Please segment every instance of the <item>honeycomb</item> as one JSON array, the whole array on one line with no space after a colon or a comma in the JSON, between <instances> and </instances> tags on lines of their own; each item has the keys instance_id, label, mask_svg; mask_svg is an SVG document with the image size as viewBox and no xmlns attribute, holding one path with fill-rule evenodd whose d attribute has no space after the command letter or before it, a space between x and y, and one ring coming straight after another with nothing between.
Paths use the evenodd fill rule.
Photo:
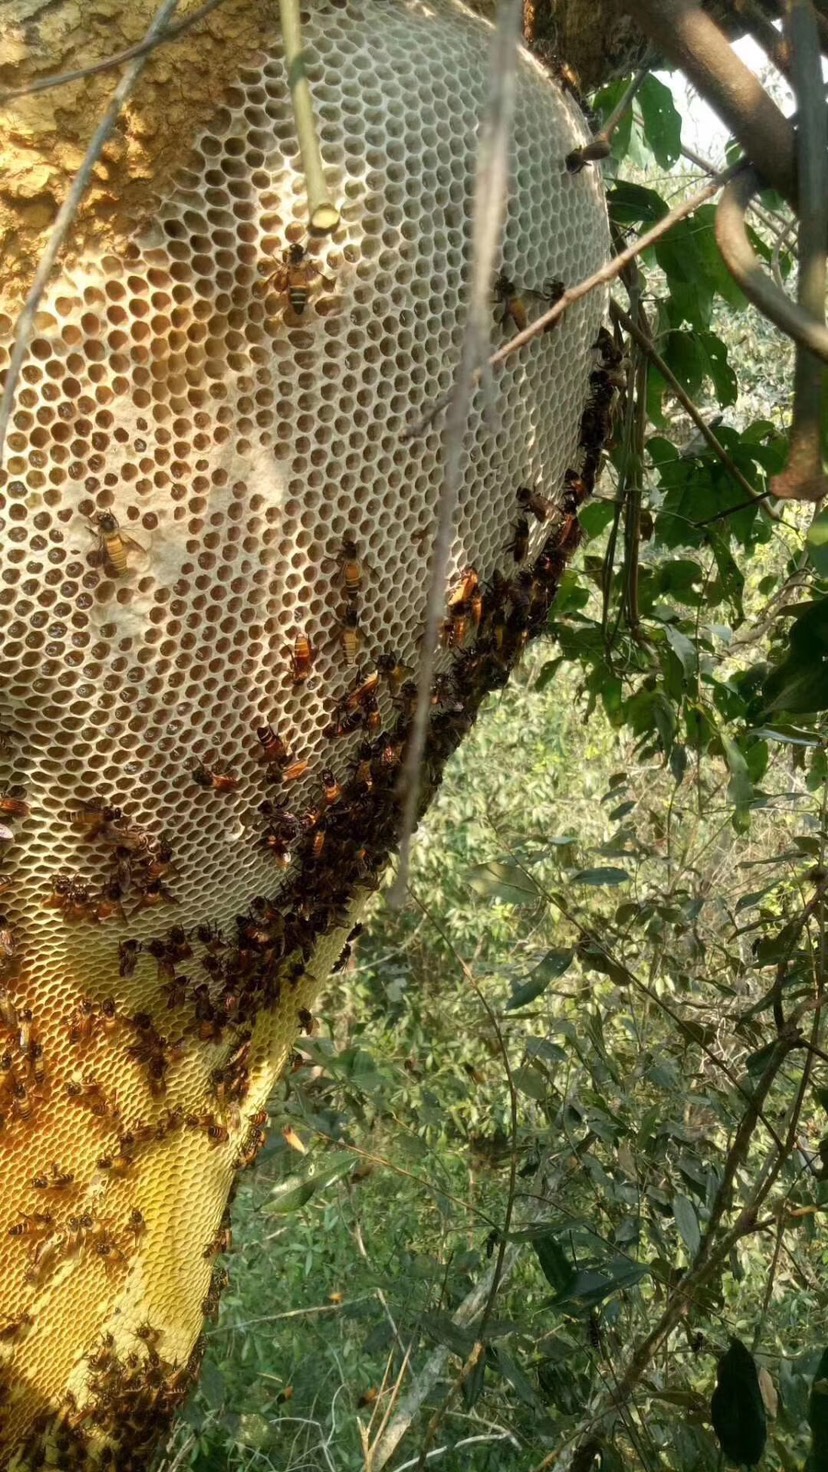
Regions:
<instances>
[{"instance_id":1,"label":"honeycomb","mask_svg":"<svg viewBox=\"0 0 828 1472\"><path fill-rule=\"evenodd\" d=\"M402 429L453 382L463 330L478 127L486 98L490 27L446 0L320 0L303 19L323 160L342 225L325 241L306 239L304 189L278 31L267 31L148 221L137 222L127 246L62 268L43 301L20 380L0 480L0 1160L0 1445L14 1466L142 1466L197 1370L203 1320L218 1309L229 1195L264 1139L266 1099L394 846L399 816L396 788L417 665L442 476L441 425L403 443ZM423 783L424 806L447 757L542 622L576 532L572 486L595 474L602 402L594 348L604 302L593 294L503 367L493 387L476 395L467 430ZM579 108L524 53L519 63L509 203L501 265L532 315L555 282L580 280L602 264L609 246L600 177L566 172L562 159L586 137ZM491 311L495 345L515 330L508 296ZM6 364L14 325L11 310L0 319Z\"/></svg>"}]
</instances>

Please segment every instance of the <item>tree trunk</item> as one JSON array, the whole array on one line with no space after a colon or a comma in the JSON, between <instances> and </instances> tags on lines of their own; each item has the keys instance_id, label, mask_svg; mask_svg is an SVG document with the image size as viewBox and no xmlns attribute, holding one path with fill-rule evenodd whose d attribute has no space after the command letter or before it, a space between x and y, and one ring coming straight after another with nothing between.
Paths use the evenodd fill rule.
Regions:
<instances>
[{"instance_id":1,"label":"tree trunk","mask_svg":"<svg viewBox=\"0 0 828 1472\"><path fill-rule=\"evenodd\" d=\"M322 0L306 17L306 43L327 179L343 221L330 239L310 242L280 38L257 4L230 1L151 57L108 143L33 325L6 439L2 477L1 924L0 1446L20 1467L143 1466L198 1369L203 1316L215 1314L225 1273L220 1263L232 1184L263 1142L266 1099L396 842L400 818L397 786L411 721L443 467L440 422L402 443L405 425L454 382L467 300L478 124L487 96L489 27L443 0L429 12L404 0ZM570 476L565 508L532 516L515 495L522 486L554 500L569 469L583 471L577 444L603 302L596 292L509 362L475 399L464 441L421 786L421 811L488 689L499 687L544 619L577 532L573 505L589 486ZM525 56L518 67L511 185L501 266L524 298L502 289L492 334L499 345L557 280L572 283L597 269L609 248L599 175L568 174L562 160L586 134L577 107ZM8 102L3 214L6 347L52 223L115 83L108 73ZM3 88L102 58L141 39L153 15L146 7L20 4L1 44Z\"/></svg>"}]
</instances>

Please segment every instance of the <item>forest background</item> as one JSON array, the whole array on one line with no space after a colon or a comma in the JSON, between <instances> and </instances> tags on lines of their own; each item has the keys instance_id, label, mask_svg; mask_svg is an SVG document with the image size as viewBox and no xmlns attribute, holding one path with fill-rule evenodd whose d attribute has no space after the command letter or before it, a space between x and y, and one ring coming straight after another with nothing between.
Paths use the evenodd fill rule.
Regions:
<instances>
[{"instance_id":1,"label":"forest background","mask_svg":"<svg viewBox=\"0 0 828 1472\"><path fill-rule=\"evenodd\" d=\"M828 532L814 508L767 499L769 480L785 463L793 348L747 305L716 250L713 205L705 205L646 253L630 278L655 353L627 339L629 372L599 493L581 513L585 543L559 594L547 636L535 644L507 689L490 698L418 834L406 907L398 914L378 895L348 966L336 978L271 1103L271 1140L235 1205L231 1275L198 1390L167 1452L167 1469L403 1470L435 1465L449 1472L542 1472L569 1446L577 1469L704 1469L719 1462L709 1408L718 1359L734 1334L756 1355L770 1428L763 1466L799 1470L810 1446L809 1395L828 1333L823 1214L828 1197L828 1056L819 1046L824 973L828 755L820 678L828 615ZM604 164L615 237L646 229L703 182L726 149L682 84L647 75ZM754 247L780 283L795 273L795 221L779 197L762 194L749 216ZM686 410L688 398L715 427L725 461L700 440ZM589 102L606 119L627 85L622 78ZM748 48L767 88L790 110L782 81ZM747 504L733 468L764 498Z\"/></svg>"}]
</instances>

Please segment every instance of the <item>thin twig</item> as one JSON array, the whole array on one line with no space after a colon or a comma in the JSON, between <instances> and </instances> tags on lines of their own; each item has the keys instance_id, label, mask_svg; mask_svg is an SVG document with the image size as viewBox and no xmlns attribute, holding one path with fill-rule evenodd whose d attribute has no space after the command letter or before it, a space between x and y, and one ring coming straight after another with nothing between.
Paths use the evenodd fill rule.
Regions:
<instances>
[{"instance_id":1,"label":"thin twig","mask_svg":"<svg viewBox=\"0 0 828 1472\"><path fill-rule=\"evenodd\" d=\"M609 284L621 274L630 262L669 232L678 222L691 214L715 194L732 178L736 170L736 164L716 175L710 183L678 205L649 230L618 255L612 258L589 277L567 289L556 303L489 357L486 368L498 368L507 358L540 335L561 318L568 308L599 287ZM434 420L449 404L452 395L447 393L434 400L418 419L401 431L401 441L407 442L422 435ZM475 383L481 374L477 371Z\"/></svg>"},{"instance_id":2,"label":"thin twig","mask_svg":"<svg viewBox=\"0 0 828 1472\"><path fill-rule=\"evenodd\" d=\"M718 204L716 215L716 237L722 256L729 271L750 301L783 332L808 348L824 361L828 361L828 328L788 298L762 269L747 236L745 216L752 197L761 187L758 175L752 168L746 168L729 182Z\"/></svg>"},{"instance_id":3,"label":"thin twig","mask_svg":"<svg viewBox=\"0 0 828 1472\"><path fill-rule=\"evenodd\" d=\"M402 905L405 896L411 841L416 821L421 767L431 703L431 684L461 477L462 445L486 340L486 316L508 192L508 151L514 111L516 64L523 0L501 0L492 48L488 96L482 127L476 172L472 219L472 263L468 311L456 380L445 401L450 407L444 439L444 476L439 500L417 686L417 699L399 783L402 806L397 877L387 897L392 908Z\"/></svg>"},{"instance_id":4,"label":"thin twig","mask_svg":"<svg viewBox=\"0 0 828 1472\"><path fill-rule=\"evenodd\" d=\"M131 60L146 55L187 32L225 0L207 0L196 11L164 29L162 33L152 39L146 39L99 62L67 72L44 78L17 88L0 93L0 106L4 106L16 99L44 92L60 86L67 85L116 68Z\"/></svg>"},{"instance_id":5,"label":"thin twig","mask_svg":"<svg viewBox=\"0 0 828 1472\"><path fill-rule=\"evenodd\" d=\"M2 466L5 438L14 403L17 383L25 358L38 307L70 226L91 179L93 171L109 135L147 60L146 53L135 58L119 82L111 101L92 138L83 161L66 198L61 206L26 300L17 321L14 342L0 404L0 467ZM154 40L164 28L168 17L177 9L178 0L162 0L145 37L146 41Z\"/></svg>"},{"instance_id":6,"label":"thin twig","mask_svg":"<svg viewBox=\"0 0 828 1472\"><path fill-rule=\"evenodd\" d=\"M818 322L825 323L826 258L825 254L828 225L828 141L819 36L811 0L787 0L786 27L790 45L799 124L797 131L799 200L798 267L798 306ZM796 345L793 416L786 467L770 484L776 497L818 502L828 490L822 462L821 426L824 370L822 361L801 344Z\"/></svg>"},{"instance_id":7,"label":"thin twig","mask_svg":"<svg viewBox=\"0 0 828 1472\"><path fill-rule=\"evenodd\" d=\"M336 230L340 220L340 211L329 199L315 123L311 93L306 71L302 38L299 0L279 0L279 6L288 79L306 186L310 230L320 234L329 234Z\"/></svg>"},{"instance_id":8,"label":"thin twig","mask_svg":"<svg viewBox=\"0 0 828 1472\"><path fill-rule=\"evenodd\" d=\"M749 499L748 504L761 501L766 497L757 494L747 479L739 469L671 370L657 350L653 341L621 307L613 301L610 305L610 315L618 321L649 357L706 442L736 483Z\"/></svg>"}]
</instances>

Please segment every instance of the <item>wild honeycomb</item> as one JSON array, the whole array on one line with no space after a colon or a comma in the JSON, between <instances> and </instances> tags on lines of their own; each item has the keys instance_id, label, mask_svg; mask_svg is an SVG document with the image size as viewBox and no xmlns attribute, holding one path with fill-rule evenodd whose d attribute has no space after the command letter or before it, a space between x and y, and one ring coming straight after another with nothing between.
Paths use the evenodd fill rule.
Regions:
<instances>
[{"instance_id":1,"label":"wild honeycomb","mask_svg":"<svg viewBox=\"0 0 828 1472\"><path fill-rule=\"evenodd\" d=\"M401 430L454 380L463 329L478 126L487 92L489 27L456 5L409 0L320 0L303 18L323 159L343 223L329 240L306 240L305 195L278 31L267 32L154 214L124 249L61 270L41 307L18 389L0 485L0 771L0 984L0 1438L27 1466L50 1465L137 1465L186 1387L203 1319L218 1301L221 1226L235 1170L256 1154L268 1092L392 845L398 817L392 797L410 676L416 670L442 473L442 427L403 444ZM447 583L447 618L425 791L438 780L440 763L543 619L566 551L563 517L551 557L549 524L521 514L519 486L555 502L577 455L603 301L593 294L503 368L492 389L477 395L464 442L462 487ZM586 135L579 109L524 54L519 66L509 209L501 265L533 313L554 282L580 280L601 265L609 246L600 180L590 168L570 175L562 160ZM503 633L488 629L496 677L474 653L486 628L486 596L503 609ZM300 291L282 264L291 244L306 248ZM515 329L502 304L491 315L496 344ZM2 318L5 363L14 322Z\"/></svg>"}]
</instances>

